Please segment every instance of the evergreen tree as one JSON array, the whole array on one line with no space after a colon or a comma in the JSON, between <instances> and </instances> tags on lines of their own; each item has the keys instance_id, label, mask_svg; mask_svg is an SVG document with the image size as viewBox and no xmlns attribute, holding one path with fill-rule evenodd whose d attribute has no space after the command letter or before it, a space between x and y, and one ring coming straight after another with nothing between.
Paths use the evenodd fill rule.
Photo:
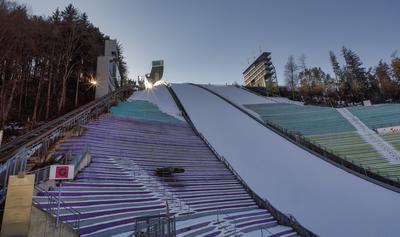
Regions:
<instances>
[{"instance_id":1,"label":"evergreen tree","mask_svg":"<svg viewBox=\"0 0 400 237\"><path fill-rule=\"evenodd\" d=\"M376 79L378 83L379 89L380 95L381 93L382 98L387 99L391 98L394 96L395 92L395 86L392 81L390 77L390 68L388 64L383 62L381 59L378 65L375 70Z\"/></svg>"},{"instance_id":2,"label":"evergreen tree","mask_svg":"<svg viewBox=\"0 0 400 237\"><path fill-rule=\"evenodd\" d=\"M330 60L334 74L335 74L336 81L337 87L339 83L339 82L342 78L343 72L337 60L337 58L334 52L332 51L329 52Z\"/></svg>"},{"instance_id":3,"label":"evergreen tree","mask_svg":"<svg viewBox=\"0 0 400 237\"><path fill-rule=\"evenodd\" d=\"M397 85L400 86L400 58L396 57L394 58L393 58L391 62L391 66L393 74L393 76Z\"/></svg>"},{"instance_id":4,"label":"evergreen tree","mask_svg":"<svg viewBox=\"0 0 400 237\"><path fill-rule=\"evenodd\" d=\"M97 57L103 54L105 37L98 28L91 24L86 13L81 13L70 4L62 11L56 9L52 15L47 18L29 15L25 7L18 5L18 3L0 0L0 130L10 121L17 121L33 127L40 121L47 121L90 101L94 98L94 94L87 91L93 91L89 82L96 73ZM118 61L119 65L125 65L121 52ZM127 70L119 70L123 75Z\"/></svg>"},{"instance_id":5,"label":"evergreen tree","mask_svg":"<svg viewBox=\"0 0 400 237\"><path fill-rule=\"evenodd\" d=\"M362 63L358 55L353 51L344 47L342 49L342 53L346 63L345 68L345 72L344 77L345 75L346 84L349 88L350 92L353 102L361 101L365 98L369 85L366 76L365 68L362 67Z\"/></svg>"}]
</instances>

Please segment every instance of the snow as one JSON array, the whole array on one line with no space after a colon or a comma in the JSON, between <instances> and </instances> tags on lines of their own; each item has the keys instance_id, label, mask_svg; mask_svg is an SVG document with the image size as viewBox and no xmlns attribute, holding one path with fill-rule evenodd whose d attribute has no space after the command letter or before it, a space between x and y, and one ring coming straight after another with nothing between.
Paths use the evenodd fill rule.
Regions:
<instances>
[{"instance_id":1,"label":"snow","mask_svg":"<svg viewBox=\"0 0 400 237\"><path fill-rule=\"evenodd\" d=\"M358 134L378 152L390 163L395 164L400 164L400 152L395 149L391 144L387 142L379 136L358 118L345 108L338 108L337 111L350 123L356 128Z\"/></svg>"},{"instance_id":2,"label":"snow","mask_svg":"<svg viewBox=\"0 0 400 237\"><path fill-rule=\"evenodd\" d=\"M299 101L294 101L284 97L266 97L269 98L271 100L275 101L277 103L284 103L293 104L301 106L304 106L304 103Z\"/></svg>"},{"instance_id":3,"label":"snow","mask_svg":"<svg viewBox=\"0 0 400 237\"><path fill-rule=\"evenodd\" d=\"M398 236L400 229L398 222L400 218L400 194L381 187L351 174L328 163L295 145L259 124L243 113L219 98L200 88L186 84L173 84L172 86L196 127L201 132L220 154L224 156L251 188L261 196L268 199L276 208L286 213L292 214L299 222L314 232L322 236Z\"/></svg>"},{"instance_id":4,"label":"snow","mask_svg":"<svg viewBox=\"0 0 400 237\"><path fill-rule=\"evenodd\" d=\"M298 105L303 105L303 103L298 101L293 101L283 97L265 97L257 95L256 94L241 88L234 86L211 85L201 85L225 97L231 101L238 105L252 104L275 103L286 103Z\"/></svg>"},{"instance_id":5,"label":"snow","mask_svg":"<svg viewBox=\"0 0 400 237\"><path fill-rule=\"evenodd\" d=\"M175 117L176 118L182 120L184 120L179 110L165 85L161 84L160 85L154 86L150 89L134 92L132 96L127 101L142 100L148 101L158 106L161 111Z\"/></svg>"},{"instance_id":6,"label":"snow","mask_svg":"<svg viewBox=\"0 0 400 237\"><path fill-rule=\"evenodd\" d=\"M222 95L233 102L240 105L249 104L259 104L272 103L276 103L276 102L266 97L259 96L243 89L241 89L235 86L210 85L201 85L203 86L214 91L215 92Z\"/></svg>"}]
</instances>

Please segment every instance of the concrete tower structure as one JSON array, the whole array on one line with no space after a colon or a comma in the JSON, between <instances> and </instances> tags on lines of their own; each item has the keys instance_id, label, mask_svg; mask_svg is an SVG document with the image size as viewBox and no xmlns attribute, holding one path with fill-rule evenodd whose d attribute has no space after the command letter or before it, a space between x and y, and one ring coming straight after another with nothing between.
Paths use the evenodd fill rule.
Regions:
<instances>
[{"instance_id":1,"label":"concrete tower structure","mask_svg":"<svg viewBox=\"0 0 400 237\"><path fill-rule=\"evenodd\" d=\"M96 93L95 98L97 99L113 91L121 86L121 78L120 73L118 69L118 57L117 40L105 40L105 45L104 56L99 56L97 59L96 85Z\"/></svg>"}]
</instances>

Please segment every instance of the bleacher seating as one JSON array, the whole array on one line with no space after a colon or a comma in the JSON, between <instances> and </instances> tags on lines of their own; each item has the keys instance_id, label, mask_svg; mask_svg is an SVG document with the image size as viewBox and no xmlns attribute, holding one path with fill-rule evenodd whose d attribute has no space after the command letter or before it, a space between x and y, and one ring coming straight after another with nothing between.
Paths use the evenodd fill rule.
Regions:
<instances>
[{"instance_id":1,"label":"bleacher seating","mask_svg":"<svg viewBox=\"0 0 400 237\"><path fill-rule=\"evenodd\" d=\"M258 208L253 199L249 196L236 178L214 155L200 137L196 136L188 124L162 113L152 104L141 102L120 103L121 104L111 109L113 115L107 115L86 125L88 129L82 136L68 138L59 148L54 156L68 152L79 153L88 147L92 155L92 163L80 173L74 181L66 182L61 189L62 197L66 204L81 212L81 220L80 235L85 236L110 236L122 233L130 233L134 227L135 219L141 216L166 214L168 205L171 213L176 215L177 236L228 236L235 232L239 236L252 231L259 233L264 229L264 236L298 236L290 227L279 225L269 212ZM170 176L160 177L155 174L154 169L167 166L179 166L184 168L185 172ZM43 208L55 207L48 204L43 194L39 193L35 198ZM77 217L62 212L62 220L72 219ZM51 193L57 195L59 189L55 188Z\"/></svg>"},{"instance_id":2,"label":"bleacher seating","mask_svg":"<svg viewBox=\"0 0 400 237\"><path fill-rule=\"evenodd\" d=\"M132 117L139 119L143 119L150 120L168 122L181 122L174 117L162 112L153 104L147 101L136 100L133 102L120 102L119 105L111 108L111 113L117 115Z\"/></svg>"},{"instance_id":3,"label":"bleacher seating","mask_svg":"<svg viewBox=\"0 0 400 237\"><path fill-rule=\"evenodd\" d=\"M305 135L309 135L331 133L338 132L355 131L354 127L349 123L333 108L313 106L302 106L284 103L277 103L273 104L260 104L246 105L244 106L256 112L265 120L283 127L293 133L297 132Z\"/></svg>"},{"instance_id":4,"label":"bleacher seating","mask_svg":"<svg viewBox=\"0 0 400 237\"><path fill-rule=\"evenodd\" d=\"M358 134L353 126L334 109L332 108L312 106L301 106L290 104L276 103L278 104L264 104L244 105L259 114L263 120L280 127L286 129L291 133L297 133L303 135L306 139L330 152L359 166L377 173L388 178L399 181L400 177L400 165L390 163L377 151ZM387 136L385 139L392 143L398 150L400 146L400 136ZM389 121L394 121L394 119L388 119L381 123L383 124ZM394 109L393 107L386 107L386 114L389 108ZM371 125L373 120L369 120ZM400 111L392 112L399 113ZM372 123L377 125L377 122Z\"/></svg>"},{"instance_id":5,"label":"bleacher seating","mask_svg":"<svg viewBox=\"0 0 400 237\"><path fill-rule=\"evenodd\" d=\"M365 124L372 129L394 126L400 126L400 104L378 104L380 105L366 106L349 107L348 110L356 116Z\"/></svg>"}]
</instances>

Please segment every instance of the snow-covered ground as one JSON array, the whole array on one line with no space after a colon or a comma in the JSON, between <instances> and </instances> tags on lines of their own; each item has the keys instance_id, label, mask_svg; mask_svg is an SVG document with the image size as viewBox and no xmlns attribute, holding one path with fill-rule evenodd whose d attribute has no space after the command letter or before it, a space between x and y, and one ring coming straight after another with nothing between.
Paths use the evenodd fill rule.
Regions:
<instances>
[{"instance_id":1,"label":"snow-covered ground","mask_svg":"<svg viewBox=\"0 0 400 237\"><path fill-rule=\"evenodd\" d=\"M212 90L222 95L230 100L235 103L240 105L249 104L259 104L272 103L276 103L276 102L272 100L265 97L259 96L243 89L238 88L235 86L213 85L207 85L205 84L201 86L203 86Z\"/></svg>"},{"instance_id":2,"label":"snow-covered ground","mask_svg":"<svg viewBox=\"0 0 400 237\"><path fill-rule=\"evenodd\" d=\"M243 109L250 113L261 120L261 118L259 114L258 114L254 111L244 106L244 105L249 104L263 104L276 103L275 101L268 99L265 97L260 96L250 92L243 89L238 88L235 86L212 85L205 85L204 83L203 87L207 88L224 97L241 107Z\"/></svg>"},{"instance_id":3,"label":"snow-covered ground","mask_svg":"<svg viewBox=\"0 0 400 237\"><path fill-rule=\"evenodd\" d=\"M213 85L208 85L204 84L203 86L214 91L215 92L225 97L231 101L238 105L252 104L271 103L286 103L299 105L303 105L303 102L293 101L283 97L265 97L257 95L256 94L241 88L235 86Z\"/></svg>"},{"instance_id":4,"label":"snow-covered ground","mask_svg":"<svg viewBox=\"0 0 400 237\"><path fill-rule=\"evenodd\" d=\"M400 236L400 194L381 187L344 171L332 165L309 153L262 126L243 113L219 98L200 88L186 84L173 84L173 88L197 128L201 132L220 154L224 156L247 183L261 196L266 198L277 208L285 213L290 213L301 223L314 232L322 236ZM234 94L235 100L240 103L242 99L240 94Z\"/></svg>"},{"instance_id":5,"label":"snow-covered ground","mask_svg":"<svg viewBox=\"0 0 400 237\"><path fill-rule=\"evenodd\" d=\"M127 101L142 100L148 101L158 106L160 110L177 118L181 120L184 120L180 113L180 112L175 103L168 90L165 85L159 84L161 85L155 86L154 86L150 89L148 89L141 91L134 92L132 96Z\"/></svg>"},{"instance_id":6,"label":"snow-covered ground","mask_svg":"<svg viewBox=\"0 0 400 237\"><path fill-rule=\"evenodd\" d=\"M293 104L297 105L302 106L305 104L302 102L291 100L287 98L283 97L266 97L269 99L276 102L277 103L284 103Z\"/></svg>"}]
</instances>

